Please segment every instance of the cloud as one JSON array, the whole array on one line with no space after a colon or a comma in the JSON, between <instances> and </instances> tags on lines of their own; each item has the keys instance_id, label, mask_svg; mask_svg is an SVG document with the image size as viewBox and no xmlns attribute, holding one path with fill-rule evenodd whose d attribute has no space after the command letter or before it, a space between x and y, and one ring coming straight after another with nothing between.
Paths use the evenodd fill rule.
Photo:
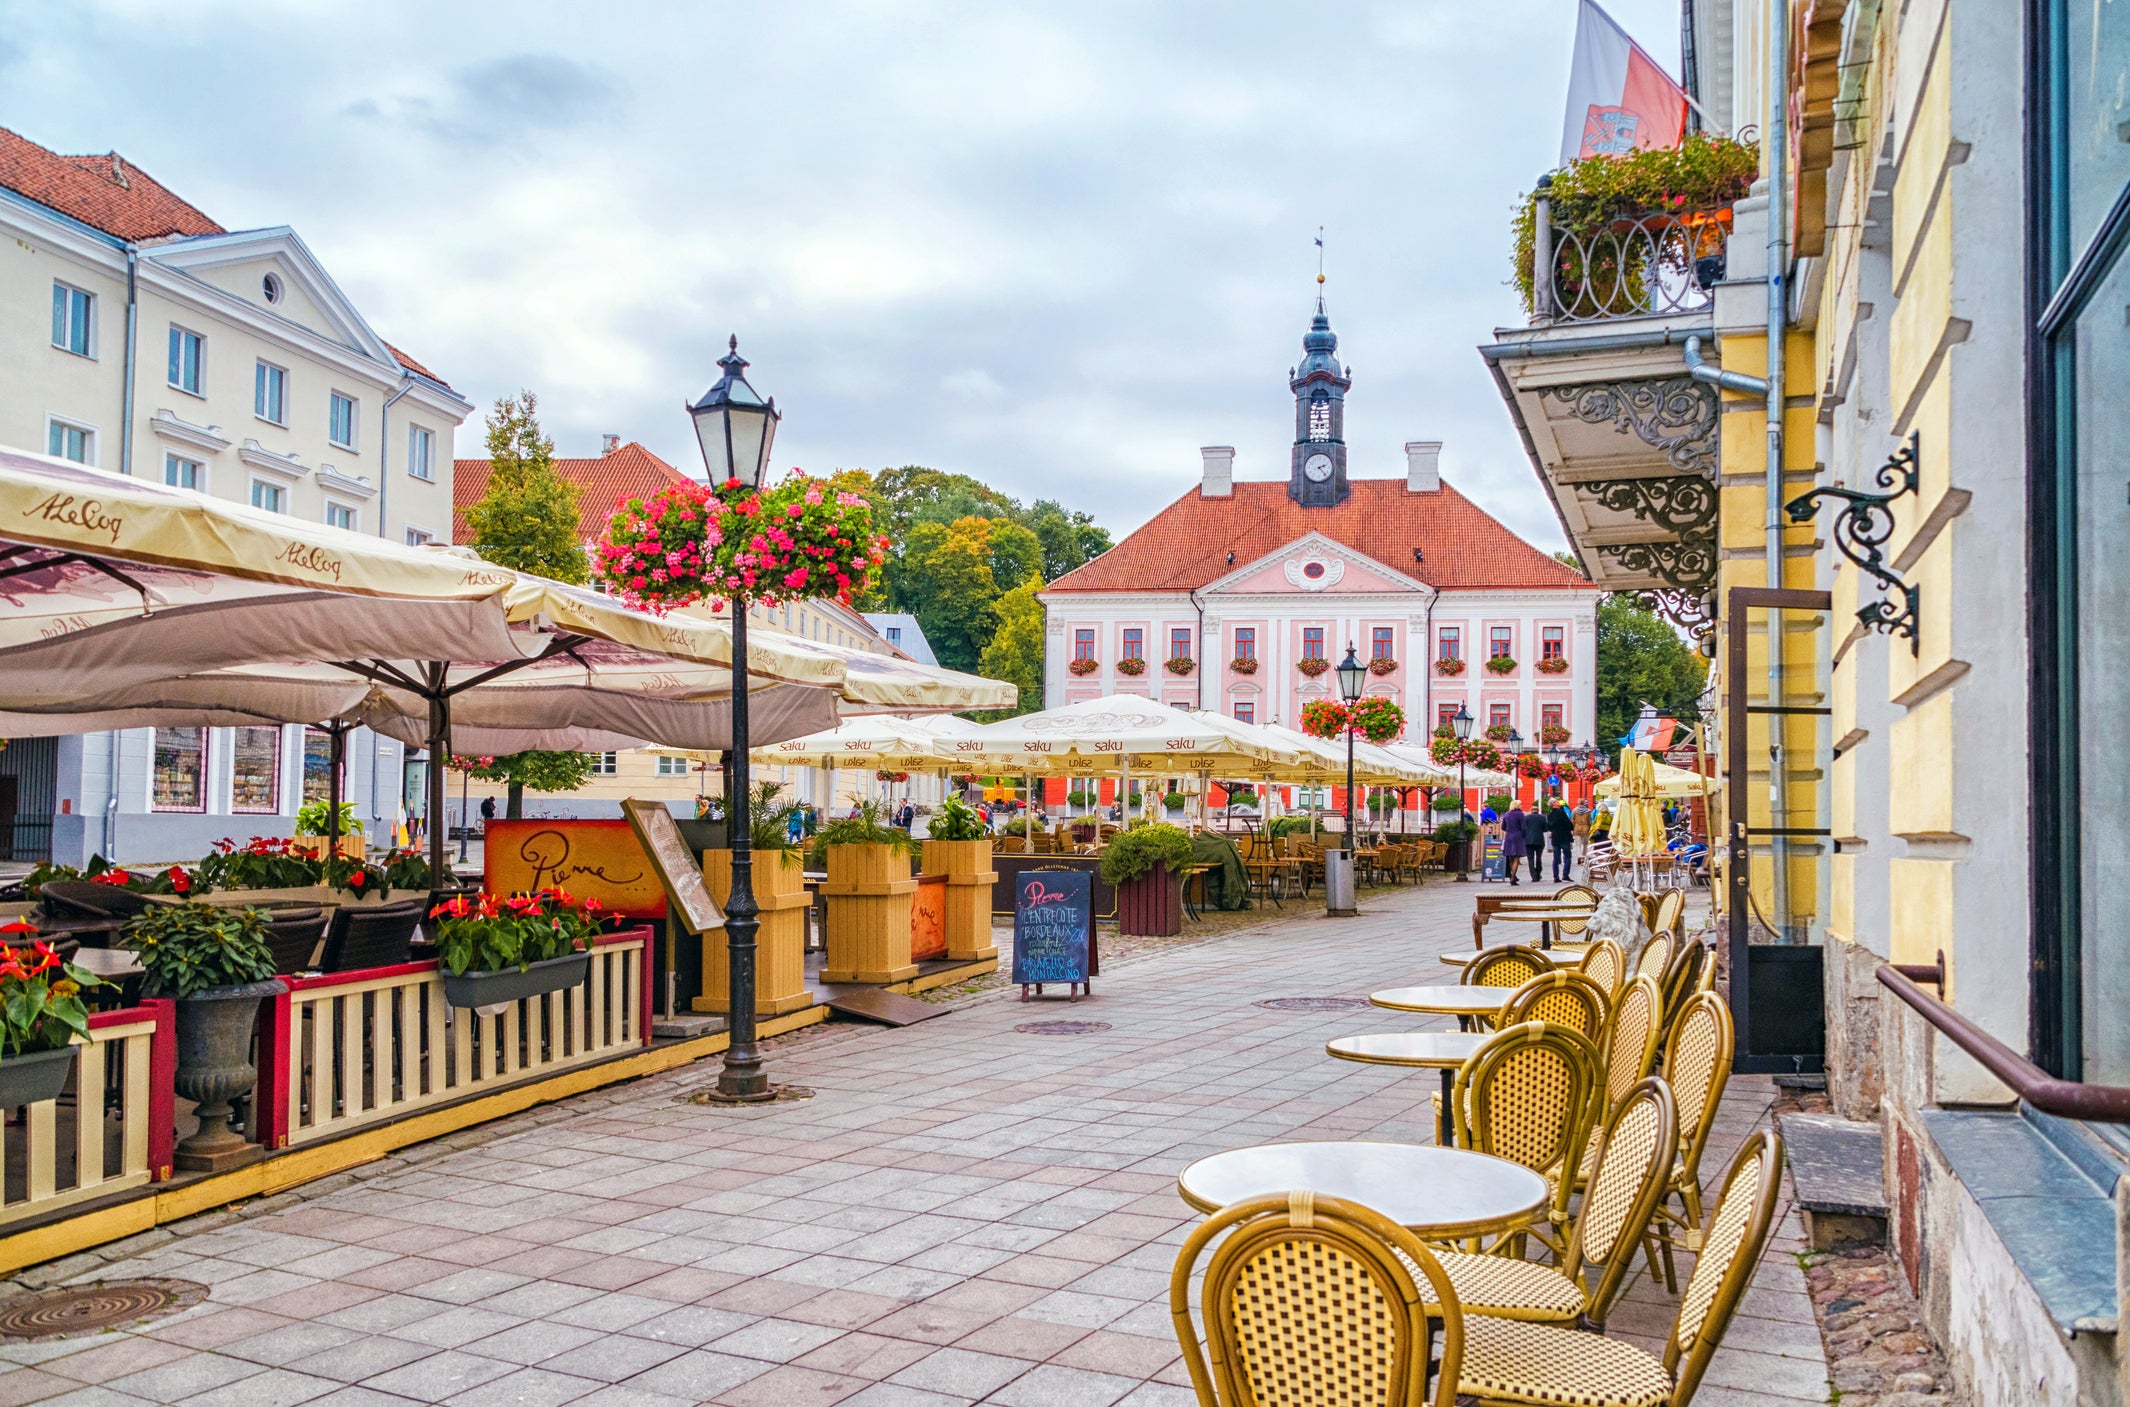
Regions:
<instances>
[{"instance_id":1,"label":"cloud","mask_svg":"<svg viewBox=\"0 0 2130 1407\"><path fill-rule=\"evenodd\" d=\"M620 89L602 70L551 54L519 54L462 69L450 76L442 100L419 94L384 100L363 98L347 105L345 114L362 120L381 120L412 128L447 146L478 147L525 144L541 137L580 130L610 118L619 108Z\"/></svg>"}]
</instances>

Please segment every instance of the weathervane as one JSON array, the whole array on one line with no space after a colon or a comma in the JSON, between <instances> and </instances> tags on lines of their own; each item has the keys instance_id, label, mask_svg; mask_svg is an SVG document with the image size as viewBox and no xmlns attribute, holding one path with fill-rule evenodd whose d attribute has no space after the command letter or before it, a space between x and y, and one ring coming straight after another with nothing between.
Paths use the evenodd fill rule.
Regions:
<instances>
[{"instance_id":1,"label":"weathervane","mask_svg":"<svg viewBox=\"0 0 2130 1407\"><path fill-rule=\"evenodd\" d=\"M1325 283L1325 268L1324 264L1325 254L1324 227L1319 225L1319 231L1315 241L1315 245L1318 251L1319 269L1316 282L1321 286Z\"/></svg>"}]
</instances>

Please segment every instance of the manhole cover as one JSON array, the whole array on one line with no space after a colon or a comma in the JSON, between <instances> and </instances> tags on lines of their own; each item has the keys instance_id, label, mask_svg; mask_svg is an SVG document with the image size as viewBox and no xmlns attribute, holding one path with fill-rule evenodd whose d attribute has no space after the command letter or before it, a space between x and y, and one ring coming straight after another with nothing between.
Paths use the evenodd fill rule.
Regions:
<instances>
[{"instance_id":1,"label":"manhole cover","mask_svg":"<svg viewBox=\"0 0 2130 1407\"><path fill-rule=\"evenodd\" d=\"M1369 1007L1369 1002L1363 998L1318 996L1320 997L1295 997L1263 1000L1253 1004L1260 1008L1283 1011L1320 1012L1340 1011Z\"/></svg>"},{"instance_id":2,"label":"manhole cover","mask_svg":"<svg viewBox=\"0 0 2130 1407\"><path fill-rule=\"evenodd\" d=\"M87 1284L16 1296L0 1302L0 1338L30 1341L65 1338L161 1317L192 1307L207 1297L208 1287L188 1281L158 1279Z\"/></svg>"},{"instance_id":3,"label":"manhole cover","mask_svg":"<svg viewBox=\"0 0 2130 1407\"><path fill-rule=\"evenodd\" d=\"M1111 1029L1110 1023L1094 1021L1054 1020L1027 1023L1016 1026L1015 1030L1019 1033L1049 1035L1078 1035L1106 1031Z\"/></svg>"}]
</instances>

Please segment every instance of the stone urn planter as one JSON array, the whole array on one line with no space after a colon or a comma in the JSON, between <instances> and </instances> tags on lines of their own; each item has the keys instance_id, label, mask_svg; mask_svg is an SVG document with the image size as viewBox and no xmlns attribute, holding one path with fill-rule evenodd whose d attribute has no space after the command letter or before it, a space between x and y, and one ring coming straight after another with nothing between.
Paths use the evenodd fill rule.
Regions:
<instances>
[{"instance_id":1,"label":"stone urn planter","mask_svg":"<svg viewBox=\"0 0 2130 1407\"><path fill-rule=\"evenodd\" d=\"M503 1006L527 998L584 984L588 980L591 956L587 951L531 963L522 970L513 967L490 971L470 971L456 976L445 970L441 975L446 1003L454 1007L479 1009Z\"/></svg>"},{"instance_id":2,"label":"stone urn planter","mask_svg":"<svg viewBox=\"0 0 2130 1407\"><path fill-rule=\"evenodd\" d=\"M286 984L276 979L235 986L206 989L176 1002L177 1065L174 1083L177 1094L196 1103L198 1130L177 1146L174 1164L183 1171L220 1172L263 1158L264 1149L229 1130L232 1101L251 1092L257 1076L251 1061L251 1038L261 999L286 993Z\"/></svg>"},{"instance_id":3,"label":"stone urn planter","mask_svg":"<svg viewBox=\"0 0 2130 1407\"><path fill-rule=\"evenodd\" d=\"M944 875L946 880L945 933L945 958L957 961L995 960L998 952L992 938L992 904L997 875L992 866L992 840L925 840L923 848L921 872L927 876Z\"/></svg>"},{"instance_id":4,"label":"stone urn planter","mask_svg":"<svg viewBox=\"0 0 2130 1407\"><path fill-rule=\"evenodd\" d=\"M756 941L755 1013L759 1016L783 1014L810 1006L813 1000L804 982L804 947L812 896L806 891L801 850L753 851L752 886L760 913ZM729 1009L729 958L725 930L715 929L702 934L702 994L690 1002L697 1012L726 1013ZM729 903L731 885L731 850L713 847L704 852L704 878L709 891L721 910Z\"/></svg>"},{"instance_id":5,"label":"stone urn planter","mask_svg":"<svg viewBox=\"0 0 2130 1407\"><path fill-rule=\"evenodd\" d=\"M827 846L827 877L821 891L826 901L826 963L821 980L830 983L889 984L909 980L919 972L911 956L911 904L918 882L911 874L907 854L888 844L865 843Z\"/></svg>"},{"instance_id":6,"label":"stone urn planter","mask_svg":"<svg viewBox=\"0 0 2130 1407\"><path fill-rule=\"evenodd\" d=\"M56 1099L62 1091L73 1068L74 1050L70 1044L56 1049L14 1055L0 1061L0 1111Z\"/></svg>"}]
</instances>

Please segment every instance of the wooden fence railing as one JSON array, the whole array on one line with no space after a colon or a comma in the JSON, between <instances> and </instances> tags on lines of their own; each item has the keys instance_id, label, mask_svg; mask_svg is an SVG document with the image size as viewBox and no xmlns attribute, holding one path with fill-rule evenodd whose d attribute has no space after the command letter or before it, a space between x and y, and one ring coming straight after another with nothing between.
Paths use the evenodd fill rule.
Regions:
<instances>
[{"instance_id":1,"label":"wooden fence railing","mask_svg":"<svg viewBox=\"0 0 2130 1407\"><path fill-rule=\"evenodd\" d=\"M253 1137L269 1150L297 1146L388 1121L439 1103L530 1081L650 1043L649 928L603 936L593 950L589 979L581 985L517 1001L490 1015L447 1005L435 961L286 980L291 990L262 1004L259 1031L260 1066Z\"/></svg>"},{"instance_id":2,"label":"wooden fence railing","mask_svg":"<svg viewBox=\"0 0 2130 1407\"><path fill-rule=\"evenodd\" d=\"M175 1048L174 1004L168 1000L148 1000L133 1008L91 1014L88 1042L75 1044L75 1062L69 1090L57 1098L6 1111L8 1122L0 1135L0 1226L100 1196L168 1178L172 1167Z\"/></svg>"}]
</instances>

